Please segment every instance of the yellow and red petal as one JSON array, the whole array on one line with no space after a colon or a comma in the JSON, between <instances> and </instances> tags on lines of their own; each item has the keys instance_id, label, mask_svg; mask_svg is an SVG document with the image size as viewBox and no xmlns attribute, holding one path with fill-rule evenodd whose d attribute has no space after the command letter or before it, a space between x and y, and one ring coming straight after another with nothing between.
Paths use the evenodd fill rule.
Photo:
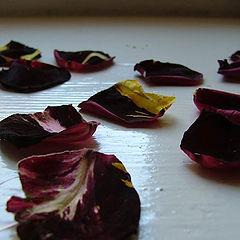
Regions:
<instances>
[{"instance_id":1,"label":"yellow and red petal","mask_svg":"<svg viewBox=\"0 0 240 240\"><path fill-rule=\"evenodd\" d=\"M22 59L25 60L30 61L41 57L41 52L37 49L30 47L27 46L21 43L14 41L10 41L7 45L0 47L0 66L10 66L13 61Z\"/></svg>"},{"instance_id":2,"label":"yellow and red petal","mask_svg":"<svg viewBox=\"0 0 240 240\"><path fill-rule=\"evenodd\" d=\"M56 50L54 50L54 54L56 61L57 62L59 66L64 67L72 71L81 72L90 71L94 71L102 69L109 66L113 63L113 59L116 57L111 57L107 54L103 52L99 51L95 51L89 50L74 52L68 52Z\"/></svg>"},{"instance_id":3,"label":"yellow and red petal","mask_svg":"<svg viewBox=\"0 0 240 240\"><path fill-rule=\"evenodd\" d=\"M145 92L140 84L137 80L127 80L118 83L109 88L98 93L94 95L87 100L79 104L79 106L81 109L95 113L113 120L116 120L128 124L136 123L140 122L149 122L153 121L162 116L165 112L175 101L175 97L169 96L160 95L155 93L149 93Z\"/></svg>"}]
</instances>

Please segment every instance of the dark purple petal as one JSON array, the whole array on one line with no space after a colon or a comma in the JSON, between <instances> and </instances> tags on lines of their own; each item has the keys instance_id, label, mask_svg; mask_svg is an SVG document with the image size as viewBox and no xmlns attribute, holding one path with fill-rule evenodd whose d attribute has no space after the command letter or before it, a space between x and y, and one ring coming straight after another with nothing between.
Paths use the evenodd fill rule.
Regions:
<instances>
[{"instance_id":1,"label":"dark purple petal","mask_svg":"<svg viewBox=\"0 0 240 240\"><path fill-rule=\"evenodd\" d=\"M107 54L100 51L94 51L88 50L84 51L72 52L66 52L62 51L54 50L54 55L57 62L59 66L64 67L65 67L70 70L80 72L89 71L93 71L101 69L111 65L112 64L115 57L111 57Z\"/></svg>"},{"instance_id":2,"label":"dark purple petal","mask_svg":"<svg viewBox=\"0 0 240 240\"><path fill-rule=\"evenodd\" d=\"M139 63L138 63L134 66L134 70L136 70L142 74L142 75L147 81L158 84L177 85L198 85L202 83L203 79L203 75L200 73L192 70L184 66L179 64L169 63L165 63L158 61L150 60L146 60Z\"/></svg>"},{"instance_id":3,"label":"dark purple petal","mask_svg":"<svg viewBox=\"0 0 240 240\"><path fill-rule=\"evenodd\" d=\"M36 59L41 57L41 52L38 50L27 46L21 43L14 41L10 41L8 44L2 47L0 47L0 66L7 66L11 65L12 61L22 59L31 61L30 60Z\"/></svg>"},{"instance_id":4,"label":"dark purple petal","mask_svg":"<svg viewBox=\"0 0 240 240\"><path fill-rule=\"evenodd\" d=\"M19 163L19 173L23 189L27 198L12 197L7 204L7 210L16 214L15 218L18 222L17 230L21 240L26 240L37 239L41 240L48 239L55 239L62 240L67 239L76 240L80 239L97 240L123 240L128 239L131 235L136 233L138 228L140 215L140 202L139 197L131 182L131 178L121 162L113 155L108 155L90 150L84 150L37 156L24 159Z\"/></svg>"},{"instance_id":5,"label":"dark purple petal","mask_svg":"<svg viewBox=\"0 0 240 240\"><path fill-rule=\"evenodd\" d=\"M84 110L98 114L98 115L106 117L110 119L119 121L126 124L130 124L146 122L151 122L162 116L168 108L172 105L176 98L167 96L159 95L152 93L146 93L141 86L137 80L127 80L118 83L113 86L94 95L87 100L79 104L79 107Z\"/></svg>"},{"instance_id":6,"label":"dark purple petal","mask_svg":"<svg viewBox=\"0 0 240 240\"><path fill-rule=\"evenodd\" d=\"M240 126L230 121L222 115L217 113L203 111L200 115L198 119L191 125L189 129L185 132L180 145L181 149L193 160L205 167L211 168L234 167L240 167Z\"/></svg>"},{"instance_id":7,"label":"dark purple petal","mask_svg":"<svg viewBox=\"0 0 240 240\"><path fill-rule=\"evenodd\" d=\"M40 62L35 61L31 62L23 60L19 61L13 62L8 70L2 70L0 73L0 83L5 87L12 90L19 92L32 92L41 90L46 89L51 87L65 82L69 80L71 76L66 68L61 68L51 65Z\"/></svg>"},{"instance_id":8,"label":"dark purple petal","mask_svg":"<svg viewBox=\"0 0 240 240\"><path fill-rule=\"evenodd\" d=\"M8 117L4 119L0 122L0 139L8 141L18 147L24 147L32 145L41 142L41 143L56 144L64 144L71 143L76 144L84 141L93 135L95 131L98 123L94 122L95 121L89 122L84 121L80 114L70 105L64 105L60 106L52 107L47 107L43 113L39 112L34 114L15 114Z\"/></svg>"},{"instance_id":9,"label":"dark purple petal","mask_svg":"<svg viewBox=\"0 0 240 240\"><path fill-rule=\"evenodd\" d=\"M231 61L235 62L240 61L240 50L237 51L233 54L232 54L230 58L231 60Z\"/></svg>"},{"instance_id":10,"label":"dark purple petal","mask_svg":"<svg viewBox=\"0 0 240 240\"><path fill-rule=\"evenodd\" d=\"M225 59L223 60L218 60L219 66L218 73L224 75L226 77L227 77L239 80L240 78L240 61L238 61L230 63Z\"/></svg>"},{"instance_id":11,"label":"dark purple petal","mask_svg":"<svg viewBox=\"0 0 240 240\"><path fill-rule=\"evenodd\" d=\"M237 123L235 124L240 124L240 95L235 94L216 90L203 88L200 88L195 91L194 96L194 102L200 111L205 110L205 111L216 112L223 115L231 121Z\"/></svg>"}]
</instances>

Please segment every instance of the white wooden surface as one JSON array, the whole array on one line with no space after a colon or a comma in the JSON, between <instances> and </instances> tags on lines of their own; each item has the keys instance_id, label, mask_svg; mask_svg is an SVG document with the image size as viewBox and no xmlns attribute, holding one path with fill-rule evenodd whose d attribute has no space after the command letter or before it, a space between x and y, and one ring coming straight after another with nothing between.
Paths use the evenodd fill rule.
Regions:
<instances>
[{"instance_id":1,"label":"white wooden surface","mask_svg":"<svg viewBox=\"0 0 240 240\"><path fill-rule=\"evenodd\" d=\"M42 61L54 64L53 49L78 51L88 49L104 51L116 57L114 66L106 70L94 73L82 74L73 73L71 80L61 85L39 92L28 94L13 93L0 89L0 120L14 113L31 113L44 110L48 105L72 104L76 107L82 101L87 99L96 92L107 88L119 81L138 78L138 74L133 71L133 66L141 60L150 59L180 63L185 65L204 74L204 87L239 93L240 83L232 83L223 81L222 77L216 73L218 68L217 59L224 59L240 48L240 20L204 19L110 18L73 18L69 19L60 18L56 19L0 19L0 45L4 45L10 40L16 40L40 49L42 53ZM189 159L179 148L180 143L183 133L198 116L198 112L192 101L192 94L197 87L151 86L139 79L146 91L176 96L176 101L163 117L150 128L127 128L94 116L83 114L84 118L91 120L99 120L101 124L94 135L98 145L98 150L107 154L115 154L124 164L131 175L133 183L141 198L142 207L139 236L139 240L169 240L216 239L220 240L240 238L239 220L240 176L238 170L220 171L203 169ZM5 205L10 196L15 195L23 196L17 175L16 162L24 155L15 149L9 148L1 143L0 148L0 228L13 222L13 215L5 211ZM15 229L0 232L0 239L16 239Z\"/></svg>"}]
</instances>

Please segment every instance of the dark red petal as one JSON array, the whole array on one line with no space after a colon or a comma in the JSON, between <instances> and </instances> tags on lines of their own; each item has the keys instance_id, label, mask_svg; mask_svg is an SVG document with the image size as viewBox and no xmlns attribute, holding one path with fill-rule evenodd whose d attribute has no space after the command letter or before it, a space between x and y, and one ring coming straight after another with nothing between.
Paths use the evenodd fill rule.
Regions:
<instances>
[{"instance_id":1,"label":"dark red petal","mask_svg":"<svg viewBox=\"0 0 240 240\"><path fill-rule=\"evenodd\" d=\"M11 199L10 204L7 204L7 208L6 210L10 212L21 212L26 210L26 209L34 207L35 204L28 201L29 200L27 200L20 197L15 196L11 197Z\"/></svg>"},{"instance_id":2,"label":"dark red petal","mask_svg":"<svg viewBox=\"0 0 240 240\"><path fill-rule=\"evenodd\" d=\"M203 75L200 73L192 70L184 66L179 64L169 63L165 63L158 61L150 60L146 60L139 63L138 63L134 66L134 70L136 70L142 74L142 75L147 81L158 84L177 85L198 85L202 83L203 79Z\"/></svg>"},{"instance_id":3,"label":"dark red petal","mask_svg":"<svg viewBox=\"0 0 240 240\"><path fill-rule=\"evenodd\" d=\"M231 61L235 62L240 61L240 50L237 51L231 55L230 60L231 58Z\"/></svg>"},{"instance_id":4,"label":"dark red petal","mask_svg":"<svg viewBox=\"0 0 240 240\"><path fill-rule=\"evenodd\" d=\"M4 119L0 122L0 139L9 141L18 147L24 147L35 144L39 142L47 144L65 144L69 143L76 144L84 141L93 135L99 123L93 121L89 122L84 121L80 114L70 105L61 105L63 106L49 107L42 113L40 112L33 114L15 114L8 117Z\"/></svg>"},{"instance_id":5,"label":"dark red petal","mask_svg":"<svg viewBox=\"0 0 240 240\"><path fill-rule=\"evenodd\" d=\"M100 51L90 51L90 50L74 52L66 52L62 51L54 50L54 55L57 62L59 66L64 67L65 67L70 70L80 72L89 71L93 71L101 69L111 65L112 64L115 57L111 57L107 54Z\"/></svg>"},{"instance_id":6,"label":"dark red petal","mask_svg":"<svg viewBox=\"0 0 240 240\"><path fill-rule=\"evenodd\" d=\"M23 188L27 198L24 199L13 197L7 202L7 209L16 214L16 219L19 223L17 229L19 235L21 239L54 239L62 240L67 239L75 240L82 239L94 240L98 239L103 240L121 240L128 239L131 235L136 233L138 228L140 215L140 202L138 194L132 185L130 176L127 172L122 163L113 155L107 155L90 150L84 150L30 157L23 160L19 163L19 173ZM27 201L33 205L26 206ZM21 209L20 204L25 204Z\"/></svg>"},{"instance_id":7,"label":"dark red petal","mask_svg":"<svg viewBox=\"0 0 240 240\"><path fill-rule=\"evenodd\" d=\"M87 100L79 104L79 107L87 111L95 113L101 116L127 124L132 124L146 122L151 122L162 116L168 108L172 105L176 98L167 96L159 95L152 93L146 93L141 86L137 80L127 80L118 83L113 86L94 95Z\"/></svg>"},{"instance_id":8,"label":"dark red petal","mask_svg":"<svg viewBox=\"0 0 240 240\"><path fill-rule=\"evenodd\" d=\"M3 119L0 123L0 136L1 140L6 140L19 147L27 146L38 142L42 139L51 135L52 134L47 131L46 131L39 125L37 121L36 121L27 114L15 114Z\"/></svg>"},{"instance_id":9,"label":"dark red petal","mask_svg":"<svg viewBox=\"0 0 240 240\"><path fill-rule=\"evenodd\" d=\"M36 61L32 62L21 60L22 61L13 62L8 70L2 70L0 73L0 83L5 87L12 90L19 92L32 92L41 90L46 89L51 87L62 83L69 80L71 76L66 68L59 68L55 66Z\"/></svg>"},{"instance_id":10,"label":"dark red petal","mask_svg":"<svg viewBox=\"0 0 240 240\"><path fill-rule=\"evenodd\" d=\"M240 167L240 126L230 121L222 115L217 113L203 111L200 115L198 119L191 125L189 129L185 132L180 145L181 149L193 160L205 167L213 168L230 167Z\"/></svg>"},{"instance_id":11,"label":"dark red petal","mask_svg":"<svg viewBox=\"0 0 240 240\"><path fill-rule=\"evenodd\" d=\"M0 66L7 66L11 65L12 61L21 59L30 60L36 59L41 57L41 52L38 50L27 46L21 43L14 41L10 41L8 44L2 47L0 47Z\"/></svg>"},{"instance_id":12,"label":"dark red petal","mask_svg":"<svg viewBox=\"0 0 240 240\"><path fill-rule=\"evenodd\" d=\"M216 112L223 115L231 121L235 122L236 124L240 124L240 95L235 94L227 92L210 89L202 88L200 88L195 91L194 96L194 102L200 111L204 110L214 112Z\"/></svg>"},{"instance_id":13,"label":"dark red petal","mask_svg":"<svg viewBox=\"0 0 240 240\"><path fill-rule=\"evenodd\" d=\"M225 59L223 60L218 60L219 66L218 73L224 75L226 77L227 77L239 80L240 78L240 61L238 61L230 63Z\"/></svg>"}]
</instances>

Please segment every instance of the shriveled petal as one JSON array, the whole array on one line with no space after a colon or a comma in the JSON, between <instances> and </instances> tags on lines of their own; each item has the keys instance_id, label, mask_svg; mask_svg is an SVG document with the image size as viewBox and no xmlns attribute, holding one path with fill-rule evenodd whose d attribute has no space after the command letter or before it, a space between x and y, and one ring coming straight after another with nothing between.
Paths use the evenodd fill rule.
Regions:
<instances>
[{"instance_id":1,"label":"shriveled petal","mask_svg":"<svg viewBox=\"0 0 240 240\"><path fill-rule=\"evenodd\" d=\"M112 64L115 57L111 57L107 54L100 51L94 51L90 50L74 52L69 52L54 50L54 55L57 62L59 66L64 67L65 67L70 70L80 72L89 71L93 71L101 69L111 65Z\"/></svg>"},{"instance_id":2,"label":"shriveled petal","mask_svg":"<svg viewBox=\"0 0 240 240\"><path fill-rule=\"evenodd\" d=\"M7 45L0 47L0 66L9 66L14 60L18 60L21 59L32 61L30 60L36 59L41 57L41 52L37 49L32 48L25 45L21 43L14 41L10 41Z\"/></svg>"},{"instance_id":3,"label":"shriveled petal","mask_svg":"<svg viewBox=\"0 0 240 240\"><path fill-rule=\"evenodd\" d=\"M118 83L111 87L98 93L91 97L86 101L79 104L80 108L100 115L111 119L120 121L124 123L130 124L140 122L149 122L153 121L162 116L165 112L175 101L175 97L173 97L144 92L142 87L137 80L127 80Z\"/></svg>"},{"instance_id":4,"label":"shriveled petal","mask_svg":"<svg viewBox=\"0 0 240 240\"><path fill-rule=\"evenodd\" d=\"M183 151L193 160L205 167L211 168L234 167L240 167L240 125L234 123L230 121L222 115L217 113L203 111L200 115L198 119L194 122L184 134L180 146Z\"/></svg>"},{"instance_id":5,"label":"shriveled petal","mask_svg":"<svg viewBox=\"0 0 240 240\"><path fill-rule=\"evenodd\" d=\"M240 61L240 50L237 51L231 55L230 60L231 58L231 61L235 62Z\"/></svg>"},{"instance_id":6,"label":"shriveled petal","mask_svg":"<svg viewBox=\"0 0 240 240\"><path fill-rule=\"evenodd\" d=\"M238 80L240 79L240 61L237 61L230 63L225 59L223 60L218 60L219 66L218 73L224 75L226 77Z\"/></svg>"},{"instance_id":7,"label":"shriveled petal","mask_svg":"<svg viewBox=\"0 0 240 240\"><path fill-rule=\"evenodd\" d=\"M150 60L146 60L139 63L138 63L134 66L134 70L136 70L141 73L144 78L148 81L156 84L177 85L198 85L202 83L203 79L203 75L200 73L192 70L182 65L173 63L166 63L158 61Z\"/></svg>"},{"instance_id":8,"label":"shriveled petal","mask_svg":"<svg viewBox=\"0 0 240 240\"><path fill-rule=\"evenodd\" d=\"M65 82L69 80L71 76L66 68L60 68L52 65L39 62L35 61L31 62L30 61L20 60L22 61L13 62L9 69L0 71L0 82L5 88L13 90L19 92L32 92L41 90L46 89L51 87Z\"/></svg>"},{"instance_id":9,"label":"shriveled petal","mask_svg":"<svg viewBox=\"0 0 240 240\"><path fill-rule=\"evenodd\" d=\"M21 239L37 239L41 240L46 239L70 239L75 240L82 239L97 240L95 239L117 240L126 239L137 232L140 214L140 202L139 197L131 182L130 176L120 161L113 155L108 155L90 150L84 150L30 157L23 160L19 163L19 173L23 189L27 198L24 199L13 197L7 202L7 210L16 213L16 219L19 223L17 229L19 235ZM14 207L22 204L24 207ZM26 203L30 203L29 207Z\"/></svg>"},{"instance_id":10,"label":"shriveled petal","mask_svg":"<svg viewBox=\"0 0 240 240\"><path fill-rule=\"evenodd\" d=\"M63 105L61 106L47 107L43 113L39 112L34 114L15 114L8 117L4 119L0 122L0 139L8 141L18 147L24 147L35 144L41 141L45 141L50 144L71 143L75 143L84 141L93 135L96 129L98 123L93 121L89 122L84 121L81 115L76 110L72 105Z\"/></svg>"},{"instance_id":11,"label":"shriveled petal","mask_svg":"<svg viewBox=\"0 0 240 240\"><path fill-rule=\"evenodd\" d=\"M200 111L204 110L207 111L216 112L223 115L231 121L236 122L234 123L240 124L240 95L222 91L212 89L200 88L195 91L194 96L194 102Z\"/></svg>"}]
</instances>

